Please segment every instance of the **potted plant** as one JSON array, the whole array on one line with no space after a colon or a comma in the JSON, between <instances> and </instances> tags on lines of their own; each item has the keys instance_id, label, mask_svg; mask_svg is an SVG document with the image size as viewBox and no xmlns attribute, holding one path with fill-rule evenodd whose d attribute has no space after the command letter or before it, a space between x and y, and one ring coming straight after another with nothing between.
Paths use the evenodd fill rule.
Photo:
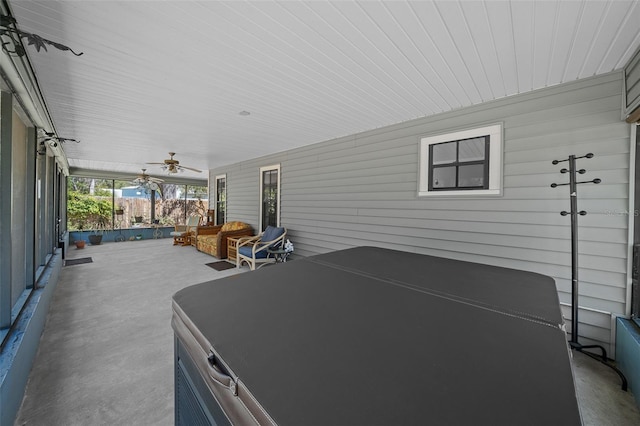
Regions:
<instances>
[{"instance_id":1,"label":"potted plant","mask_svg":"<svg viewBox=\"0 0 640 426\"><path fill-rule=\"evenodd\" d=\"M116 210L115 208L115 215L122 216L120 215L124 215L124 205L120 204Z\"/></svg>"},{"instance_id":2,"label":"potted plant","mask_svg":"<svg viewBox=\"0 0 640 426\"><path fill-rule=\"evenodd\" d=\"M88 236L89 241L91 245L99 245L101 244L103 235L101 234L93 233Z\"/></svg>"},{"instance_id":3,"label":"potted plant","mask_svg":"<svg viewBox=\"0 0 640 426\"><path fill-rule=\"evenodd\" d=\"M79 235L79 239L75 240L74 243L77 249L83 249L85 246L85 240L82 239L82 235L84 224L85 223L81 221L78 226Z\"/></svg>"},{"instance_id":4,"label":"potted plant","mask_svg":"<svg viewBox=\"0 0 640 426\"><path fill-rule=\"evenodd\" d=\"M92 245L97 245L101 244L104 232L107 227L107 220L103 217L98 217L93 224L91 233L88 237L89 241Z\"/></svg>"}]
</instances>

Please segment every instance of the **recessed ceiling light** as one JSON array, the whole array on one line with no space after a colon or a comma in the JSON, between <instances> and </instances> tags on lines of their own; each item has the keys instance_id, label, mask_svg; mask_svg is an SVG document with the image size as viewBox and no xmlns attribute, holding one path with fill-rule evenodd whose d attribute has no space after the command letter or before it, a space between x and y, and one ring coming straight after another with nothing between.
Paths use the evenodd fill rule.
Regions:
<instances>
[{"instance_id":1,"label":"recessed ceiling light","mask_svg":"<svg viewBox=\"0 0 640 426\"><path fill-rule=\"evenodd\" d=\"M239 115L243 116L247 116L250 115L250 112L245 110L242 111L241 112L240 110Z\"/></svg>"}]
</instances>

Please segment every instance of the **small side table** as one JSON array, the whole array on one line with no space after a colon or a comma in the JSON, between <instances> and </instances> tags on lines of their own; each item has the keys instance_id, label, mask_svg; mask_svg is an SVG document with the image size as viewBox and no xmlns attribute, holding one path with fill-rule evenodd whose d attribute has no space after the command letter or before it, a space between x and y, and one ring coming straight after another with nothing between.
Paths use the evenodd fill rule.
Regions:
<instances>
[{"instance_id":1,"label":"small side table","mask_svg":"<svg viewBox=\"0 0 640 426\"><path fill-rule=\"evenodd\" d=\"M234 264L236 263L237 255L237 248L238 242L243 238L247 238L245 237L227 237L227 261L228 261Z\"/></svg>"},{"instance_id":2,"label":"small side table","mask_svg":"<svg viewBox=\"0 0 640 426\"><path fill-rule=\"evenodd\" d=\"M287 251L281 248L275 249L268 248L267 251L270 255L272 255L275 260L275 263L283 263L287 261L287 259L292 252L291 251Z\"/></svg>"}]
</instances>

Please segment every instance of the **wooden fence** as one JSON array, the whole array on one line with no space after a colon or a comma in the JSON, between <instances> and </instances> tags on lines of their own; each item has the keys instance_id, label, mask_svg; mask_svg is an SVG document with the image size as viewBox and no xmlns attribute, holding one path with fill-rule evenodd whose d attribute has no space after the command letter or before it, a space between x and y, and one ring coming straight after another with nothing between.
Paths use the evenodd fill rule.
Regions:
<instances>
[{"instance_id":1,"label":"wooden fence","mask_svg":"<svg viewBox=\"0 0 640 426\"><path fill-rule=\"evenodd\" d=\"M186 217L194 214L198 214L205 218L208 207L208 200L190 199L186 200L180 199L176 199L162 200L160 199L155 201L155 217L161 225L167 225L184 224ZM147 199L131 197L115 197L115 209L123 208L123 215L115 215L114 228L131 228L134 223L140 223L148 225L151 223L151 202ZM142 218L141 222L137 222L136 218Z\"/></svg>"}]
</instances>

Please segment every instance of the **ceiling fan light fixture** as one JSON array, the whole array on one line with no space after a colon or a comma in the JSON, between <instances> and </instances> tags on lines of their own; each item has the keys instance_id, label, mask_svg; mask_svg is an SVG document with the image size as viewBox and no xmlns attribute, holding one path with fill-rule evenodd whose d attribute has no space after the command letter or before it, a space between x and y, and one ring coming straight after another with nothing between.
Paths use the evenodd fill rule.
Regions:
<instances>
[{"instance_id":1,"label":"ceiling fan light fixture","mask_svg":"<svg viewBox=\"0 0 640 426\"><path fill-rule=\"evenodd\" d=\"M175 154L174 152L169 152L170 158L165 160L161 163L155 162L148 162L148 164L160 165L161 169L169 174L183 173L185 169L200 173L203 171L197 169L180 165L178 160L176 160L173 158Z\"/></svg>"}]
</instances>

